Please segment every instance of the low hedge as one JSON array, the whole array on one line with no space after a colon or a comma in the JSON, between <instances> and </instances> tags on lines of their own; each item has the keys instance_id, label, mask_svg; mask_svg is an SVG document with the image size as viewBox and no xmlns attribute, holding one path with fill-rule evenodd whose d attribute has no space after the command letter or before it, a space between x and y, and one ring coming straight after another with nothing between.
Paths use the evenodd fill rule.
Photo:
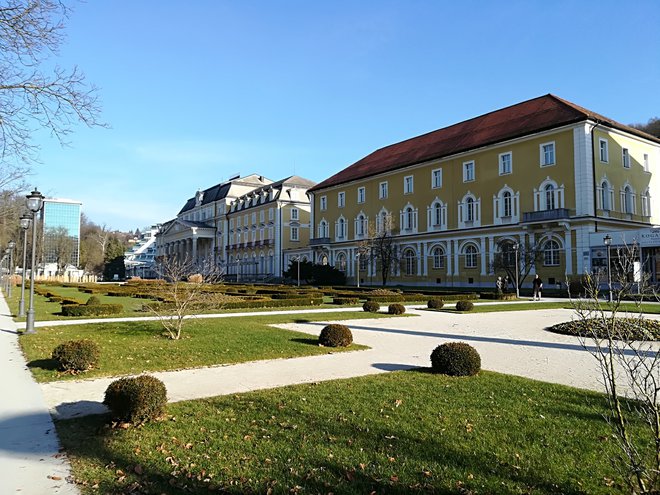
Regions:
<instances>
[{"instance_id":1,"label":"low hedge","mask_svg":"<svg viewBox=\"0 0 660 495\"><path fill-rule=\"evenodd\" d=\"M660 340L660 321L646 318L625 318L616 318L613 338L616 340L623 339L627 340L650 341L656 341ZM554 325L548 328L549 331L562 334L584 337L589 337L606 338L613 322L610 318L591 318L583 320L575 320Z\"/></svg>"},{"instance_id":2,"label":"low hedge","mask_svg":"<svg viewBox=\"0 0 660 495\"><path fill-rule=\"evenodd\" d=\"M124 307L120 304L94 304L90 305L82 304L63 304L61 308L61 314L64 316L77 317L111 315L123 313Z\"/></svg>"},{"instance_id":3,"label":"low hedge","mask_svg":"<svg viewBox=\"0 0 660 495\"><path fill-rule=\"evenodd\" d=\"M355 297L334 297L333 300L333 304L340 305L352 305L359 304L359 298Z\"/></svg>"},{"instance_id":4,"label":"low hedge","mask_svg":"<svg viewBox=\"0 0 660 495\"><path fill-rule=\"evenodd\" d=\"M500 300L504 301L515 300L516 296L515 292L502 293L492 292L482 292L480 295L481 299L496 300Z\"/></svg>"}]
</instances>

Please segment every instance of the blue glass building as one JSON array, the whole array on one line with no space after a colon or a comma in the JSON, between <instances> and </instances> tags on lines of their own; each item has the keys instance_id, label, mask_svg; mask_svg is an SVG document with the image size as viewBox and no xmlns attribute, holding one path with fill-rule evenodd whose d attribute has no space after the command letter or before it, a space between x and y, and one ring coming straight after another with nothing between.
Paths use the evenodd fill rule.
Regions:
<instances>
[{"instance_id":1,"label":"blue glass building","mask_svg":"<svg viewBox=\"0 0 660 495\"><path fill-rule=\"evenodd\" d=\"M49 198L45 198L43 208L43 263L57 263L62 266L71 265L78 268L80 256L80 227L82 203L78 201Z\"/></svg>"}]
</instances>

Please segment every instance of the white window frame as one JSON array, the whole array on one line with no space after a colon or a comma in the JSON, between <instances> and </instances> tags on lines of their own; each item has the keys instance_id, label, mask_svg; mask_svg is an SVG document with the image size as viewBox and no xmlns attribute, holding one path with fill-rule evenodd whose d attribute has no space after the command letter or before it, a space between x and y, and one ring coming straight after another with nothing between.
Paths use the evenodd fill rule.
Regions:
<instances>
[{"instance_id":1,"label":"white window frame","mask_svg":"<svg viewBox=\"0 0 660 495\"><path fill-rule=\"evenodd\" d=\"M359 187L357 190L357 203L360 204L364 203L366 199L366 188L364 187Z\"/></svg>"},{"instance_id":2,"label":"white window frame","mask_svg":"<svg viewBox=\"0 0 660 495\"><path fill-rule=\"evenodd\" d=\"M433 261L432 264L433 269L444 269L445 265L444 261L445 253L444 249L440 246L437 246L432 249L431 253Z\"/></svg>"},{"instance_id":3,"label":"white window frame","mask_svg":"<svg viewBox=\"0 0 660 495\"><path fill-rule=\"evenodd\" d=\"M478 267L478 262L479 250L474 244L470 244L464 248L464 267L467 269L474 269ZM470 249L470 253L468 253L468 249ZM474 249L474 252L471 251Z\"/></svg>"},{"instance_id":4,"label":"white window frame","mask_svg":"<svg viewBox=\"0 0 660 495\"><path fill-rule=\"evenodd\" d=\"M298 208L291 208L290 213L290 219L293 221L298 221L299 219L299 212Z\"/></svg>"},{"instance_id":5,"label":"white window frame","mask_svg":"<svg viewBox=\"0 0 660 495\"><path fill-rule=\"evenodd\" d=\"M603 138L599 138L599 157L601 162L604 163L609 163L609 144L608 140Z\"/></svg>"},{"instance_id":6,"label":"white window frame","mask_svg":"<svg viewBox=\"0 0 660 495\"><path fill-rule=\"evenodd\" d=\"M295 226L291 226L290 229L290 240L293 241L298 241L300 240L299 233L299 227Z\"/></svg>"},{"instance_id":7,"label":"white window frame","mask_svg":"<svg viewBox=\"0 0 660 495\"><path fill-rule=\"evenodd\" d=\"M323 195L325 196L321 196L319 200L319 205L320 211L326 211L327 209L327 196Z\"/></svg>"},{"instance_id":8,"label":"white window frame","mask_svg":"<svg viewBox=\"0 0 660 495\"><path fill-rule=\"evenodd\" d=\"M622 164L624 168L630 169L631 167L631 160L630 153L628 148L622 148Z\"/></svg>"},{"instance_id":9,"label":"white window frame","mask_svg":"<svg viewBox=\"0 0 660 495\"><path fill-rule=\"evenodd\" d=\"M408 176L404 176L403 183L403 191L404 195L411 194L415 193L414 192L414 176L410 175Z\"/></svg>"},{"instance_id":10,"label":"white window frame","mask_svg":"<svg viewBox=\"0 0 660 495\"><path fill-rule=\"evenodd\" d=\"M539 145L540 161L540 166L543 167L552 166L556 164L556 148L555 141L547 142ZM544 149L551 146L551 161L547 160L548 156L548 152Z\"/></svg>"},{"instance_id":11,"label":"white window frame","mask_svg":"<svg viewBox=\"0 0 660 495\"><path fill-rule=\"evenodd\" d=\"M438 189L442 187L442 168L440 168L432 170L431 175L431 188L434 189Z\"/></svg>"},{"instance_id":12,"label":"white window frame","mask_svg":"<svg viewBox=\"0 0 660 495\"><path fill-rule=\"evenodd\" d=\"M499 175L508 175L512 173L512 151L499 154L498 158L499 166ZM504 159L508 157L508 161Z\"/></svg>"},{"instance_id":13,"label":"white window frame","mask_svg":"<svg viewBox=\"0 0 660 495\"><path fill-rule=\"evenodd\" d=\"M379 199L387 199L388 197L388 183L389 182L385 181L384 182L380 182L379 187Z\"/></svg>"},{"instance_id":14,"label":"white window frame","mask_svg":"<svg viewBox=\"0 0 660 495\"><path fill-rule=\"evenodd\" d=\"M543 266L560 266L560 253L561 247L559 243L554 239L549 239L544 242L543 248ZM550 249L549 246L552 243L556 248Z\"/></svg>"},{"instance_id":15,"label":"white window frame","mask_svg":"<svg viewBox=\"0 0 660 495\"><path fill-rule=\"evenodd\" d=\"M475 161L473 160L469 161L463 162L463 182L472 182L476 180Z\"/></svg>"},{"instance_id":16,"label":"white window frame","mask_svg":"<svg viewBox=\"0 0 660 495\"><path fill-rule=\"evenodd\" d=\"M643 168L645 172L650 172L649 163L649 156L646 152L643 156Z\"/></svg>"},{"instance_id":17,"label":"white window frame","mask_svg":"<svg viewBox=\"0 0 660 495\"><path fill-rule=\"evenodd\" d=\"M345 207L345 192L343 191L337 193L337 204L338 208L342 208Z\"/></svg>"}]
</instances>

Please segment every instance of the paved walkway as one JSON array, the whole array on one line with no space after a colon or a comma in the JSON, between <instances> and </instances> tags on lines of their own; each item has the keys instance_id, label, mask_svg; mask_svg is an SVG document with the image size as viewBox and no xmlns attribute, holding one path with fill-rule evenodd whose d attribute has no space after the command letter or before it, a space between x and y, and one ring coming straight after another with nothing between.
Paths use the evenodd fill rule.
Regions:
<instances>
[{"instance_id":1,"label":"paved walkway","mask_svg":"<svg viewBox=\"0 0 660 495\"><path fill-rule=\"evenodd\" d=\"M0 295L0 364L2 372L0 382L0 493L34 495L50 494L71 495L80 493L75 485L66 482L66 478L71 475L66 458L59 453L59 445L52 420L40 389L27 368L18 344L17 326L13 321L4 298Z\"/></svg>"}]
</instances>

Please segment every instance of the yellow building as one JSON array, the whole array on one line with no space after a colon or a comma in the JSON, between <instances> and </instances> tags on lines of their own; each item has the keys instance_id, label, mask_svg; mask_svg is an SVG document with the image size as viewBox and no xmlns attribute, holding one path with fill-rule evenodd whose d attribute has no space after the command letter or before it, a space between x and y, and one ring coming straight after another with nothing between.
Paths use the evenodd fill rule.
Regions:
<instances>
[{"instance_id":1,"label":"yellow building","mask_svg":"<svg viewBox=\"0 0 660 495\"><path fill-rule=\"evenodd\" d=\"M255 189L231 201L227 214L228 226L228 242L226 246L227 276L228 280L245 281L271 281L280 277L288 266L288 258L282 254L289 250L306 249L309 243L311 205L306 191L316 183L297 176L293 176Z\"/></svg>"},{"instance_id":2,"label":"yellow building","mask_svg":"<svg viewBox=\"0 0 660 495\"><path fill-rule=\"evenodd\" d=\"M345 271L351 281L377 285L381 283L378 257L373 254L373 238L388 228L396 246L396 262L391 269L389 284L448 287L494 287L503 259L531 259L525 285L529 285L535 272L552 285L564 281L567 276L581 274L590 269L590 237L591 233L643 228L659 223L660 215L654 200L659 194L660 139L607 118L552 95L545 95L386 147L376 151L311 188L313 237L310 241L316 263L327 262Z\"/></svg>"},{"instance_id":3,"label":"yellow building","mask_svg":"<svg viewBox=\"0 0 660 495\"><path fill-rule=\"evenodd\" d=\"M182 260L186 259L198 265L214 263L226 276L228 280L268 280L281 276L283 267L283 250L306 247L309 241L310 217L310 203L306 191L316 183L300 177L294 176L275 182L260 175L254 174L243 177L237 176L202 191L197 191L194 196L186 201L176 218L161 225L156 237L156 256L175 256Z\"/></svg>"}]
</instances>

